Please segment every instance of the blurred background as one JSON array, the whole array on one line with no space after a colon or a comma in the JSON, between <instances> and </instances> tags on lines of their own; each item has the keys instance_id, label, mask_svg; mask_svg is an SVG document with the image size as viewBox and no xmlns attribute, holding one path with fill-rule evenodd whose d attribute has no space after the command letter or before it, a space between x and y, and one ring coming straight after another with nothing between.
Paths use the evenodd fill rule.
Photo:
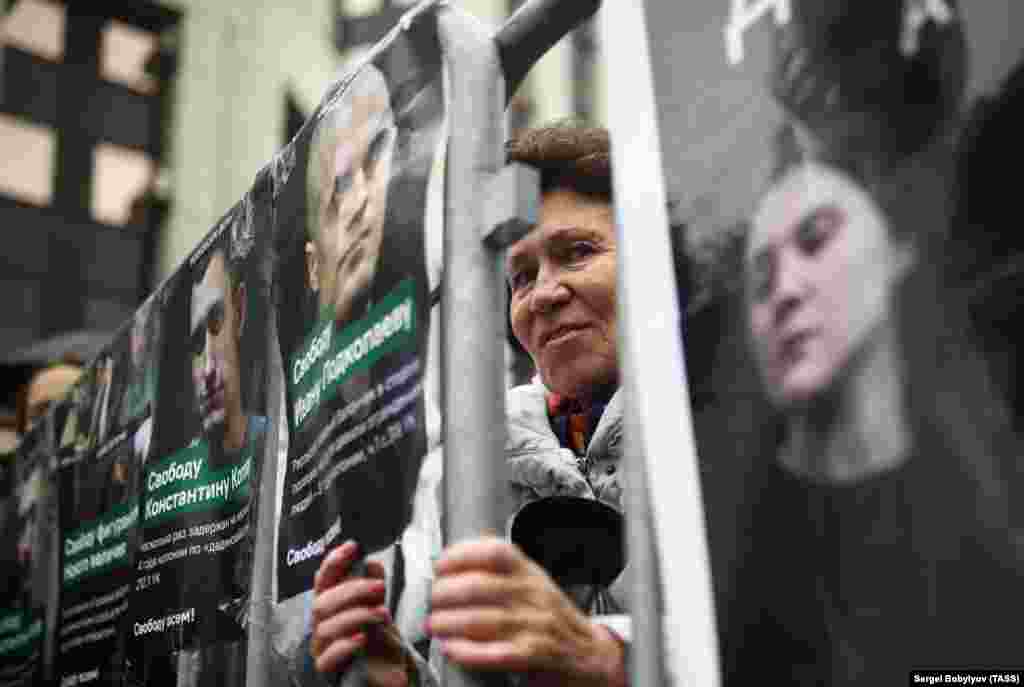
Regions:
<instances>
[{"instance_id":1,"label":"blurred background","mask_svg":"<svg viewBox=\"0 0 1024 687\"><path fill-rule=\"evenodd\" d=\"M57 363L88 361L250 185L256 172L292 137L316 105L332 77L386 33L415 0L89 0L0 0L0 224L4 244L0 261L0 451L12 449L31 414L27 408L60 396L73 376L65 370L28 389L30 379ZM603 125L604 78L596 27L588 23L548 54L532 72L510 107L510 129L570 116ZM516 9L522 0L459 0L459 5L495 27Z\"/></svg>"}]
</instances>

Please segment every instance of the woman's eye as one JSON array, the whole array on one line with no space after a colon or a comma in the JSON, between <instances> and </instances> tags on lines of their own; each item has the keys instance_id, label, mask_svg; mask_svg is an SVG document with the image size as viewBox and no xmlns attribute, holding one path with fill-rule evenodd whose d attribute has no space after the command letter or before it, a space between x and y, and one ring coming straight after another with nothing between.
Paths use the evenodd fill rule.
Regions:
<instances>
[{"instance_id":1,"label":"woman's eye","mask_svg":"<svg viewBox=\"0 0 1024 687\"><path fill-rule=\"evenodd\" d=\"M830 240L842 224L844 217L841 210L833 206L826 206L817 210L801 224L797 238L798 246L803 254L811 256L816 255Z\"/></svg>"},{"instance_id":2,"label":"woman's eye","mask_svg":"<svg viewBox=\"0 0 1024 687\"><path fill-rule=\"evenodd\" d=\"M596 252L596 247L592 243L585 241L576 241L571 244L568 251L568 258L574 262L585 258Z\"/></svg>"},{"instance_id":3,"label":"woman's eye","mask_svg":"<svg viewBox=\"0 0 1024 687\"><path fill-rule=\"evenodd\" d=\"M518 271L511 273L508 278L508 283L513 291L517 291L529 285L532 281L532 272L529 270L518 270Z\"/></svg>"}]
</instances>

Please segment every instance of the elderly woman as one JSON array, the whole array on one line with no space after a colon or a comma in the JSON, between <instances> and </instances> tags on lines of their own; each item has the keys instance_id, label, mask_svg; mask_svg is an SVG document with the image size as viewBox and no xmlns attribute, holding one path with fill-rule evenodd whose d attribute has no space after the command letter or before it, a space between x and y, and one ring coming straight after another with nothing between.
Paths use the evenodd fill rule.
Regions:
<instances>
[{"instance_id":1,"label":"elderly woman","mask_svg":"<svg viewBox=\"0 0 1024 687\"><path fill-rule=\"evenodd\" d=\"M569 495L621 507L617 473L620 416L614 396L619 382L616 334L616 244L612 207L608 136L605 130L558 126L528 132L508 144L509 159L535 165L542 174L542 199L537 227L507 251L511 330L539 370L539 381L510 391L507 458L512 464L510 488L521 505L546 496ZM467 669L525 673L537 685L620 685L626 682L624 630L615 631L587 616L550 575L515 545L495 537L457 543L442 553L436 564L430 612L423 622L435 645L447 659ZM371 562L367 578L348 576L358 551L354 542L346 542L326 557L315 581L313 653L320 671L341 671L358 655L366 655L369 683L393 685L429 682L431 678L410 657L385 606L383 568ZM622 606L613 593L606 590L589 598L607 611Z\"/></svg>"},{"instance_id":2,"label":"elderly woman","mask_svg":"<svg viewBox=\"0 0 1024 687\"><path fill-rule=\"evenodd\" d=\"M745 302L752 354L773 416L767 424L743 533L747 542L722 624L727 685L764 681L804 685L898 684L916 669L1006 665L1020 655L1011 625L1020 614L1018 564L1000 469L1002 457L1016 451L1000 398L991 394L977 356L960 336L963 322L952 293L942 288L936 267L945 243L948 149L941 133L947 124L942 97L929 97L915 122L903 121L898 102L859 101L858 83L829 81L844 66L811 51L792 62L777 93L793 118L779 133L776 171L751 221L744 251ZM940 79L918 80L936 66L926 61L941 50L922 50L922 57L904 57L907 91L943 84ZM815 85L834 94L832 111L816 95ZM890 70L899 75L903 63L894 58Z\"/></svg>"}]
</instances>

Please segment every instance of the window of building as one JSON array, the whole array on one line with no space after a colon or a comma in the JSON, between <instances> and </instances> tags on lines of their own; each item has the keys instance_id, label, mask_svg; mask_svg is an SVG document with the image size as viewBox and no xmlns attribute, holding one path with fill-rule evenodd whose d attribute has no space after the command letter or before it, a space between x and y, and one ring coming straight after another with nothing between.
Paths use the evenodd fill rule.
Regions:
<instances>
[{"instance_id":1,"label":"window of building","mask_svg":"<svg viewBox=\"0 0 1024 687\"><path fill-rule=\"evenodd\" d=\"M0 193L36 205L49 205L53 192L53 165L55 150L55 138L53 130L46 126L30 123L5 113L0 113L0 150L3 150L4 163L0 165Z\"/></svg>"},{"instance_id":2,"label":"window of building","mask_svg":"<svg viewBox=\"0 0 1024 687\"><path fill-rule=\"evenodd\" d=\"M13 7L9 14L0 20L0 40L3 46L14 47L51 61L57 62L63 60L66 11L63 5L43 0L20 0Z\"/></svg>"},{"instance_id":3,"label":"window of building","mask_svg":"<svg viewBox=\"0 0 1024 687\"><path fill-rule=\"evenodd\" d=\"M101 78L124 85L140 93L151 94L156 92L157 80L145 71L145 65L158 49L158 35L138 28L117 20L111 20L103 28L101 41L100 70Z\"/></svg>"},{"instance_id":4,"label":"window of building","mask_svg":"<svg viewBox=\"0 0 1024 687\"><path fill-rule=\"evenodd\" d=\"M340 10L343 15L349 18L367 17L381 12L384 6L384 0L339 0Z\"/></svg>"},{"instance_id":5,"label":"window of building","mask_svg":"<svg viewBox=\"0 0 1024 687\"><path fill-rule=\"evenodd\" d=\"M115 226L123 226L131 222L132 206L146 191L152 184L156 170L153 161L144 153L125 147L100 142L93 150L93 176L91 214L96 221Z\"/></svg>"},{"instance_id":6,"label":"window of building","mask_svg":"<svg viewBox=\"0 0 1024 687\"><path fill-rule=\"evenodd\" d=\"M0 225L24 237L11 243L0 257L6 282L19 279L36 297L11 310L0 339L0 353L65 332L90 327L116 327L151 288L157 238L169 199L154 192L158 166L162 163L177 61L174 39L182 14L155 0L115 0L72 2L65 0L7 0L0 24L3 76L0 104Z\"/></svg>"}]
</instances>

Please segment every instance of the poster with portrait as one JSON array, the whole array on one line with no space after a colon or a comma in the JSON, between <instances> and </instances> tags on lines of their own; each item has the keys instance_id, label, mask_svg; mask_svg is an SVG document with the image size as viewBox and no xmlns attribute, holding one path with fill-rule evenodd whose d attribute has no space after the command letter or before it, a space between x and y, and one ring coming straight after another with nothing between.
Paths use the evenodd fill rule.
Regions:
<instances>
[{"instance_id":1,"label":"poster with portrait","mask_svg":"<svg viewBox=\"0 0 1024 687\"><path fill-rule=\"evenodd\" d=\"M49 472L49 424L45 419L23 438L16 452L0 457L0 532L2 536L0 554L3 583L0 587L0 685L15 687L34 685L43 679L43 663L48 583L47 568L50 538L46 535L45 494Z\"/></svg>"},{"instance_id":2,"label":"poster with portrait","mask_svg":"<svg viewBox=\"0 0 1024 687\"><path fill-rule=\"evenodd\" d=\"M62 684L115 683L125 678L128 665L126 652L130 626L129 604L135 584L135 557L137 552L141 478L152 436L153 410L156 400L159 297L149 298L102 352L90 363L82 377L54 413L57 470L60 547L59 565L60 599L56 632L56 679Z\"/></svg>"},{"instance_id":3,"label":"poster with portrait","mask_svg":"<svg viewBox=\"0 0 1024 687\"><path fill-rule=\"evenodd\" d=\"M264 238L269 235L270 200L253 190L222 218L166 286L167 300L162 323L164 341L160 361L160 395L149 456L141 472L140 544L132 606L132 655L144 666L142 679L159 671L177 673L179 685L244 685L259 473L266 441L265 376L267 342L268 266Z\"/></svg>"},{"instance_id":4,"label":"poster with portrait","mask_svg":"<svg viewBox=\"0 0 1024 687\"><path fill-rule=\"evenodd\" d=\"M291 144L293 168L277 194L277 317L285 378L288 452L280 493L276 583L278 600L285 600L311 589L313 576L325 552L346 539L356 539L366 554L382 551L399 539L411 516L413 494L426 448L422 386L429 319L429 290L426 280L424 224L428 183L443 117L441 62L434 3L426 3L411 14L359 64L332 86L315 113Z\"/></svg>"},{"instance_id":5,"label":"poster with portrait","mask_svg":"<svg viewBox=\"0 0 1024 687\"><path fill-rule=\"evenodd\" d=\"M1010 638L1022 605L1013 589L1023 567L1018 542L1021 482L1016 359L1019 341L1006 324L1020 306L1020 235L993 219L1012 195L993 162L1020 148L1010 102L1020 99L1023 38L1007 32L1006 21L1024 21L1019 3L907 0L868 6L853 0L722 0L686 5L647 3L663 156L669 195L685 252L686 357L705 500L724 684L897 684L918 670L1016 667L1020 654Z\"/></svg>"},{"instance_id":6,"label":"poster with portrait","mask_svg":"<svg viewBox=\"0 0 1024 687\"><path fill-rule=\"evenodd\" d=\"M19 529L16 513L15 473L17 460L17 453L13 451L0 453L0 523L1 543L0 554L4 563L2 567L3 573L1 588L5 590L15 589L20 581L20 570L16 564L18 547ZM8 591L4 598L3 609L16 602L14 598L6 598L11 595ZM13 621L8 621L7 625L14 626Z\"/></svg>"}]
</instances>

